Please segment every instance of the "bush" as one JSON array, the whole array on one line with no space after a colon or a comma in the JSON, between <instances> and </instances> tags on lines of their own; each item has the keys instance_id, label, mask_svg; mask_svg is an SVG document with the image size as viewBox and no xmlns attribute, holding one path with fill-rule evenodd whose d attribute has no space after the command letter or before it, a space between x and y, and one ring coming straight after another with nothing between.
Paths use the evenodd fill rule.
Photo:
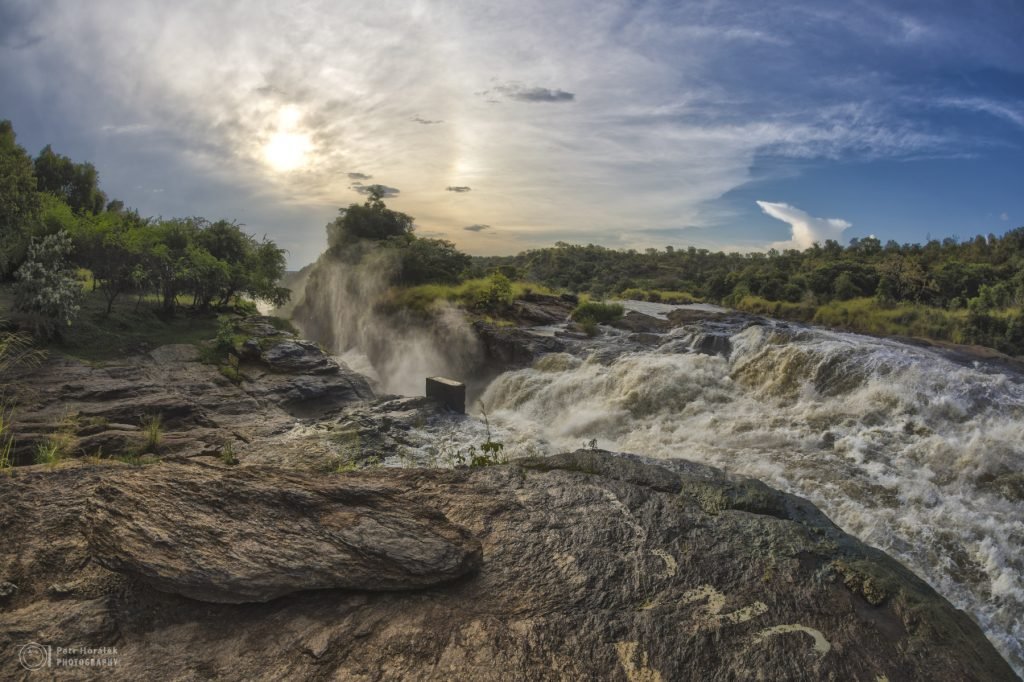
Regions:
<instances>
[{"instance_id":1,"label":"bush","mask_svg":"<svg viewBox=\"0 0 1024 682\"><path fill-rule=\"evenodd\" d=\"M33 240L29 247L26 260L16 272L15 307L18 311L28 314L37 336L44 339L61 337L61 329L70 325L79 312L83 288L69 259L73 246L70 236L64 231Z\"/></svg>"},{"instance_id":2,"label":"bush","mask_svg":"<svg viewBox=\"0 0 1024 682\"><path fill-rule=\"evenodd\" d=\"M572 320L583 325L589 322L596 324L606 324L622 318L624 312L624 308L621 304L587 301L579 304L573 311L571 316Z\"/></svg>"}]
</instances>

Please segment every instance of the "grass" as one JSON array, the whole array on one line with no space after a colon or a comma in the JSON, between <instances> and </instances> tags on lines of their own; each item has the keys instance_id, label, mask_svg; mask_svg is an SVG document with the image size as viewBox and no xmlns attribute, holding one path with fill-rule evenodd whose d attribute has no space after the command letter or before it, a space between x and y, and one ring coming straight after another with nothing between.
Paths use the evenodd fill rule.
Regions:
<instances>
[{"instance_id":1,"label":"grass","mask_svg":"<svg viewBox=\"0 0 1024 682\"><path fill-rule=\"evenodd\" d=\"M195 344L213 337L217 330L217 317L215 313L192 314L188 311L180 310L173 316L163 314L157 302L144 300L137 307L134 297L116 301L109 316L105 315L106 304L101 292L86 292L80 314L71 327L64 330L61 342L50 345L54 350L88 361L105 361L147 351L165 344Z\"/></svg>"},{"instance_id":2,"label":"grass","mask_svg":"<svg viewBox=\"0 0 1024 682\"><path fill-rule=\"evenodd\" d=\"M162 437L162 417L158 414L154 414L143 419L141 426L143 435L145 439L140 454L149 453L157 453Z\"/></svg>"},{"instance_id":3,"label":"grass","mask_svg":"<svg viewBox=\"0 0 1024 682\"><path fill-rule=\"evenodd\" d=\"M11 426L13 422L13 406L5 399L0 399L0 474L6 474L11 471L13 463L10 455L14 444L14 439L11 430Z\"/></svg>"},{"instance_id":4,"label":"grass","mask_svg":"<svg viewBox=\"0 0 1024 682\"><path fill-rule=\"evenodd\" d=\"M436 308L439 303L448 302L472 308L485 299L492 285L491 278L474 278L455 285L429 284L403 288L393 288L386 294L385 307L398 309L402 308L416 312L426 313ZM510 282L512 298L517 299L530 294L556 295L556 291L535 283L520 281Z\"/></svg>"},{"instance_id":5,"label":"grass","mask_svg":"<svg viewBox=\"0 0 1024 682\"><path fill-rule=\"evenodd\" d=\"M670 304L689 304L702 302L702 299L694 296L688 292L668 290L633 288L625 289L620 295L622 299L637 300Z\"/></svg>"},{"instance_id":6,"label":"grass","mask_svg":"<svg viewBox=\"0 0 1024 682\"><path fill-rule=\"evenodd\" d=\"M770 301L756 296L746 296L733 305L737 309L746 312L814 324L837 329L879 336L906 336L963 344L972 343L969 327L969 312L965 309L952 310L919 304L901 303L882 305L875 298L863 297L817 305L807 302L794 303ZM1019 309L1008 308L990 312L992 316L1005 320L1019 313Z\"/></svg>"}]
</instances>

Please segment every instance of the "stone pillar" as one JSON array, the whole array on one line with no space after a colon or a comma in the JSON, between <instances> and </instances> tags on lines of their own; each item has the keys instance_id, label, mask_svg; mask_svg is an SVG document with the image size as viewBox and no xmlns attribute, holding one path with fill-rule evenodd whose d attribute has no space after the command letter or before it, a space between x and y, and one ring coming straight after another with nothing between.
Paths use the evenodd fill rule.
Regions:
<instances>
[{"instance_id":1,"label":"stone pillar","mask_svg":"<svg viewBox=\"0 0 1024 682\"><path fill-rule=\"evenodd\" d=\"M461 414L465 414L465 384L445 377L436 376L426 378L426 396L439 402L450 410Z\"/></svg>"}]
</instances>

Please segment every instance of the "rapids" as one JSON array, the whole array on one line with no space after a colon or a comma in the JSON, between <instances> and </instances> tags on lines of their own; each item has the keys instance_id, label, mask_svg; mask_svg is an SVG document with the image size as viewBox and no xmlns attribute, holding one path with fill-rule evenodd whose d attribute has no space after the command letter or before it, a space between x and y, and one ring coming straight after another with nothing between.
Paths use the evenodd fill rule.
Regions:
<instances>
[{"instance_id":1,"label":"rapids","mask_svg":"<svg viewBox=\"0 0 1024 682\"><path fill-rule=\"evenodd\" d=\"M1024 377L1006 368L958 360L940 352L887 340L782 323L700 322L675 329L650 348L638 350L625 333L607 330L601 339L581 344L570 353L543 356L532 368L504 373L491 383L482 397L492 427L512 455L575 449L595 440L599 447L661 458L684 457L750 476L812 500L844 530L898 558L954 604L972 616L1019 674L1024 668ZM721 355L693 351L708 347L725 349Z\"/></svg>"}]
</instances>

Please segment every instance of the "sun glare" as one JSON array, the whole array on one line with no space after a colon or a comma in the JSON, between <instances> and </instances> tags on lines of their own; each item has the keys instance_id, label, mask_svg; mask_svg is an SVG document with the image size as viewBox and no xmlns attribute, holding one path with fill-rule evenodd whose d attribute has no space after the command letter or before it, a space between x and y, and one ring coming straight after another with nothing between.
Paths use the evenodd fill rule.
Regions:
<instances>
[{"instance_id":1,"label":"sun glare","mask_svg":"<svg viewBox=\"0 0 1024 682\"><path fill-rule=\"evenodd\" d=\"M310 135L297 131L301 117L301 113L295 106L285 106L277 113L277 130L269 138L263 146L263 157L267 164L276 171L281 172L293 171L307 165L307 158L312 146Z\"/></svg>"},{"instance_id":2,"label":"sun glare","mask_svg":"<svg viewBox=\"0 0 1024 682\"><path fill-rule=\"evenodd\" d=\"M281 172L293 171L305 165L311 143L308 135L290 132L277 132L271 136L269 140L264 146L263 151L266 162L275 170Z\"/></svg>"}]
</instances>

